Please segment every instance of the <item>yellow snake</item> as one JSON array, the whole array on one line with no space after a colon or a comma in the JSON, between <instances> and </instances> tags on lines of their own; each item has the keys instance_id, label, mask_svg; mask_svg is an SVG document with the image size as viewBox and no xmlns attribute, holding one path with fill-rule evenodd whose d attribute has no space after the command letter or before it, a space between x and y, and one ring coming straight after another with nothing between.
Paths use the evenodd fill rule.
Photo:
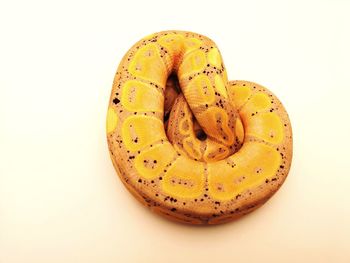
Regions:
<instances>
[{"instance_id":1,"label":"yellow snake","mask_svg":"<svg viewBox=\"0 0 350 263\"><path fill-rule=\"evenodd\" d=\"M114 81L109 104L106 127L110 155L119 176L130 192L139 200L154 211L176 221L194 224L215 224L229 221L248 213L261 205L277 191L288 175L292 158L292 132L290 122L286 111L277 97L264 87L248 81L228 81L226 70L218 48L212 40L200 34L182 31L165 31L150 35L137 42L124 56L118 68Z\"/></svg>"}]
</instances>

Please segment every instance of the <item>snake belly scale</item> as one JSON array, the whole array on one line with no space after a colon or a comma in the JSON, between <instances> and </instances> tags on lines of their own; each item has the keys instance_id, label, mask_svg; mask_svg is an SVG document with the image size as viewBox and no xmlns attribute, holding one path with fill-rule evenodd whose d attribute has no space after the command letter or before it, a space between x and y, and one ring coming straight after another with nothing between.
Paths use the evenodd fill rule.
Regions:
<instances>
[{"instance_id":1,"label":"snake belly scale","mask_svg":"<svg viewBox=\"0 0 350 263\"><path fill-rule=\"evenodd\" d=\"M125 55L121 61L115 76L108 109L106 129L110 155L117 173L128 190L141 202L159 214L176 221L193 224L216 224L229 221L255 210L271 197L281 186L288 174L292 158L292 129L286 110L276 96L267 89L255 83L246 81L228 81L227 74L220 52L214 42L207 37L196 33L181 31L164 31L147 36L136 43Z\"/></svg>"}]
</instances>

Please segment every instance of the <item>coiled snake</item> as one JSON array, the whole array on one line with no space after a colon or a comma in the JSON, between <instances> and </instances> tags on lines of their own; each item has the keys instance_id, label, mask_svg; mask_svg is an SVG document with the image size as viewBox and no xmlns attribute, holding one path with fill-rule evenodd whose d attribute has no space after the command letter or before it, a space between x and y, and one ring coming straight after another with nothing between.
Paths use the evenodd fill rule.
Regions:
<instances>
[{"instance_id":1,"label":"coiled snake","mask_svg":"<svg viewBox=\"0 0 350 263\"><path fill-rule=\"evenodd\" d=\"M111 158L121 180L132 194L144 204L156 212L177 221L194 224L215 224L229 221L248 213L261 205L275 193L284 181L289 171L292 158L292 132L290 122L286 111L277 97L264 87L248 81L228 81L226 70L219 51L214 42L205 36L191 32L177 31L165 31L150 35L137 42L123 57L116 74L110 99L107 117L107 137Z\"/></svg>"}]
</instances>

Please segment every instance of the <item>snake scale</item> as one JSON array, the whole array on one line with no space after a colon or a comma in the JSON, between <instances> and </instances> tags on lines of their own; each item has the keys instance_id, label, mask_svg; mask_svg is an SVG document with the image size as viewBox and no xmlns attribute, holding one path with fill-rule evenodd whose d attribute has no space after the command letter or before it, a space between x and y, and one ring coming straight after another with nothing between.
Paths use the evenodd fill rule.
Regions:
<instances>
[{"instance_id":1,"label":"snake scale","mask_svg":"<svg viewBox=\"0 0 350 263\"><path fill-rule=\"evenodd\" d=\"M147 36L136 43L124 56L115 75L108 109L106 129L110 155L117 173L126 187L137 199L157 213L176 221L193 224L216 224L230 221L254 210L267 201L281 186L288 174L292 158L292 131L288 114L279 99L267 89L255 83L246 81L228 81L227 74L220 52L212 40L200 34L183 31L164 31Z\"/></svg>"}]
</instances>

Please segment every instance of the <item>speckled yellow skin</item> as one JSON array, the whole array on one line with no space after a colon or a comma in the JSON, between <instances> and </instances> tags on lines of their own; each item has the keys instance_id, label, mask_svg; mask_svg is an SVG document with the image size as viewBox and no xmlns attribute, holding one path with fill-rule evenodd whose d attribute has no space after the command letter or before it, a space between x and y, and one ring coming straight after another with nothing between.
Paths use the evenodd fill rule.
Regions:
<instances>
[{"instance_id":1,"label":"speckled yellow skin","mask_svg":"<svg viewBox=\"0 0 350 263\"><path fill-rule=\"evenodd\" d=\"M124 184L135 197L154 211L176 221L194 224L215 224L229 221L248 213L261 205L277 191L288 175L292 158L292 131L288 116L283 106L276 96L260 85L246 81L228 81L226 72L220 52L213 41L206 37L195 33L180 31L164 31L146 37L135 44L122 59L115 77L108 110L106 127L109 149L114 166Z\"/></svg>"}]
</instances>

